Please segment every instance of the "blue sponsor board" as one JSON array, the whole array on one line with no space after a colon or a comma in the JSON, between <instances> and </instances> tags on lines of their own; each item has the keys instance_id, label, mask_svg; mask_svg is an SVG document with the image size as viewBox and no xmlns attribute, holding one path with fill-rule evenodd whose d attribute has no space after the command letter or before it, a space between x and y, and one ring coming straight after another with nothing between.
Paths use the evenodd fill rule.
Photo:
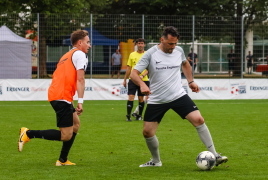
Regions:
<instances>
[{"instance_id":1,"label":"blue sponsor board","mask_svg":"<svg viewBox=\"0 0 268 180\"><path fill-rule=\"evenodd\" d=\"M85 91L93 91L93 88L91 87L85 87Z\"/></svg>"},{"instance_id":2,"label":"blue sponsor board","mask_svg":"<svg viewBox=\"0 0 268 180\"><path fill-rule=\"evenodd\" d=\"M128 89L124 87L120 87L120 95L127 94L128 94Z\"/></svg>"},{"instance_id":3,"label":"blue sponsor board","mask_svg":"<svg viewBox=\"0 0 268 180\"><path fill-rule=\"evenodd\" d=\"M199 87L200 91L213 91L213 87Z\"/></svg>"},{"instance_id":4,"label":"blue sponsor board","mask_svg":"<svg viewBox=\"0 0 268 180\"><path fill-rule=\"evenodd\" d=\"M259 91L268 90L268 86L250 86L250 90L253 91Z\"/></svg>"},{"instance_id":5,"label":"blue sponsor board","mask_svg":"<svg viewBox=\"0 0 268 180\"><path fill-rule=\"evenodd\" d=\"M238 86L238 93L241 94L246 94L246 85L242 85L244 86Z\"/></svg>"},{"instance_id":6,"label":"blue sponsor board","mask_svg":"<svg viewBox=\"0 0 268 180\"><path fill-rule=\"evenodd\" d=\"M7 91L10 92L19 92L17 91L24 92L30 92L30 88L28 87L7 87Z\"/></svg>"}]
</instances>

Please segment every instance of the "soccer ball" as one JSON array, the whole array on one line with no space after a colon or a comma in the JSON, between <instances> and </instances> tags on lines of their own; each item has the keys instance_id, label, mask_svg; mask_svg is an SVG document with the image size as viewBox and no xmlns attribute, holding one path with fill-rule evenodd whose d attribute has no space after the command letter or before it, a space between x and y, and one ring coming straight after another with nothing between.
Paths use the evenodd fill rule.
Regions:
<instances>
[{"instance_id":1,"label":"soccer ball","mask_svg":"<svg viewBox=\"0 0 268 180\"><path fill-rule=\"evenodd\" d=\"M208 151L204 151L202 152L197 156L196 161L197 166L202 170L209 170L213 168L215 166L216 162L216 158L214 154Z\"/></svg>"}]
</instances>

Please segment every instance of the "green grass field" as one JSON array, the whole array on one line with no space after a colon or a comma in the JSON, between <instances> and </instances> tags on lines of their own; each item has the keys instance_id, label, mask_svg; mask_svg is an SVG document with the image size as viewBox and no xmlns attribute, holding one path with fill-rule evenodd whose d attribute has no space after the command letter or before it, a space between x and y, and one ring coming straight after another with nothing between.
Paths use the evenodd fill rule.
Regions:
<instances>
[{"instance_id":1,"label":"green grass field","mask_svg":"<svg viewBox=\"0 0 268 180\"><path fill-rule=\"evenodd\" d=\"M47 101L21 102L0 102L1 113L0 160L0 179L80 179L110 179L114 180L143 179L147 180L154 179L204 179L208 180L229 179L268 179L268 100L226 100L204 101L195 101L202 114L211 133L217 151L229 157L228 162L209 171L200 171L194 161L200 152L206 150L195 129L187 120L183 120L171 110L166 113L156 133L160 144L159 148L163 167L139 168L140 164L147 162L151 156L142 134L143 121L126 122L126 101L84 101L84 113L80 116L81 126L68 158L78 165L74 166L55 167L55 163L59 156L62 142L50 141L39 139L33 139L25 145L23 151L19 153L17 147L17 143L19 136L19 129L23 126L33 129L56 129L56 117L51 105Z\"/></svg>"}]
</instances>

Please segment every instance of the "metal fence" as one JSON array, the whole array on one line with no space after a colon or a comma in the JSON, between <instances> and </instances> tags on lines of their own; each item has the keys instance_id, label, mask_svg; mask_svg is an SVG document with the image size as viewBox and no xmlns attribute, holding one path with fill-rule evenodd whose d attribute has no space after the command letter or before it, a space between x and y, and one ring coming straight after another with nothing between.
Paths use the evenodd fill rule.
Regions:
<instances>
[{"instance_id":1,"label":"metal fence","mask_svg":"<svg viewBox=\"0 0 268 180\"><path fill-rule=\"evenodd\" d=\"M252 23L245 18L241 17L222 17L188 16L129 15L59 14L1 14L0 17L0 50L0 79L7 78L18 78L51 78L58 62L62 55L71 50L70 34L77 29L84 29L89 31L89 35L92 47L88 54L89 60L89 64L86 73L86 78L110 78L113 70L111 64L111 58L116 49L119 48L123 59L120 78L123 78L129 54L135 50L135 45L134 40L138 38L144 38L146 42L145 50L159 43L163 29L168 26L173 26L179 29L180 37L178 44L183 48L187 59L193 59L193 54L190 49L197 55L196 64L193 68L193 74L195 78L212 78L216 77L225 78L267 78L268 40L268 25L266 21L255 21ZM31 51L28 45L24 45L16 47L20 42L21 37L29 39L31 46ZM252 56L248 56L249 50ZM230 55L231 50L233 50L233 54ZM29 76L23 76L24 73ZM253 62L252 66L249 62Z\"/></svg>"}]
</instances>

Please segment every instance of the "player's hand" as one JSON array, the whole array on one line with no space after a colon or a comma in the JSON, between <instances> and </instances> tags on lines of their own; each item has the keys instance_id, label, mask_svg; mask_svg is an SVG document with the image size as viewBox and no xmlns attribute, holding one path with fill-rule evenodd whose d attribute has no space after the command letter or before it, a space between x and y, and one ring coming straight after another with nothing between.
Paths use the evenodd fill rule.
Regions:
<instances>
[{"instance_id":1,"label":"player's hand","mask_svg":"<svg viewBox=\"0 0 268 180\"><path fill-rule=\"evenodd\" d=\"M77 107L76 109L77 115L81 115L83 111L83 108L81 103L79 103L78 102Z\"/></svg>"},{"instance_id":2,"label":"player's hand","mask_svg":"<svg viewBox=\"0 0 268 180\"><path fill-rule=\"evenodd\" d=\"M195 82L191 82L193 83L189 84L189 86L192 90L192 92L194 92L198 93L200 90L198 86Z\"/></svg>"},{"instance_id":3,"label":"player's hand","mask_svg":"<svg viewBox=\"0 0 268 180\"><path fill-rule=\"evenodd\" d=\"M141 75L142 76L138 76L142 79L145 78Z\"/></svg>"},{"instance_id":4,"label":"player's hand","mask_svg":"<svg viewBox=\"0 0 268 180\"><path fill-rule=\"evenodd\" d=\"M151 92L149 88L145 83L144 85L143 85L140 87L141 93L147 95L151 94Z\"/></svg>"},{"instance_id":5,"label":"player's hand","mask_svg":"<svg viewBox=\"0 0 268 180\"><path fill-rule=\"evenodd\" d=\"M124 81L123 84L124 87L126 87L126 81Z\"/></svg>"}]
</instances>

